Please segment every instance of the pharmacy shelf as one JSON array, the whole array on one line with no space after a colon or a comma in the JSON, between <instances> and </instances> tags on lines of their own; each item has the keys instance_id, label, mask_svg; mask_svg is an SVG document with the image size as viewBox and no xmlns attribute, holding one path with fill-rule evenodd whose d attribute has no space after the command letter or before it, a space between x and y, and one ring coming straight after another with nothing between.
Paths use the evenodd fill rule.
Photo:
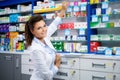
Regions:
<instances>
[{"instance_id":1,"label":"pharmacy shelf","mask_svg":"<svg viewBox=\"0 0 120 80\"><path fill-rule=\"evenodd\" d=\"M119 42L120 40L90 40L92 41L103 42L109 42L107 43L112 42Z\"/></svg>"},{"instance_id":2,"label":"pharmacy shelf","mask_svg":"<svg viewBox=\"0 0 120 80\"><path fill-rule=\"evenodd\" d=\"M25 14L32 13L32 11L24 11L20 12L10 13L0 14L0 16L7 16L13 14Z\"/></svg>"},{"instance_id":3,"label":"pharmacy shelf","mask_svg":"<svg viewBox=\"0 0 120 80\"><path fill-rule=\"evenodd\" d=\"M109 1L97 2L91 3L90 1L90 5L95 5L98 4L96 5L101 4L104 2L108 2L109 4L113 3L117 3L120 2L120 0L109 0ZM97 1L99 0L95 0Z\"/></svg>"},{"instance_id":4,"label":"pharmacy shelf","mask_svg":"<svg viewBox=\"0 0 120 80\"><path fill-rule=\"evenodd\" d=\"M31 3L33 1L33 2L37 0L3 0L5 1L1 1L0 3L0 7L2 7L14 5L26 3Z\"/></svg>"},{"instance_id":5,"label":"pharmacy shelf","mask_svg":"<svg viewBox=\"0 0 120 80\"><path fill-rule=\"evenodd\" d=\"M43 9L33 10L33 13L36 14L41 13L52 12L61 10L61 7L58 7L54 8L49 8Z\"/></svg>"},{"instance_id":6,"label":"pharmacy shelf","mask_svg":"<svg viewBox=\"0 0 120 80\"><path fill-rule=\"evenodd\" d=\"M0 23L1 24L15 24L26 23L27 21L23 22L10 22Z\"/></svg>"},{"instance_id":7,"label":"pharmacy shelf","mask_svg":"<svg viewBox=\"0 0 120 80\"><path fill-rule=\"evenodd\" d=\"M52 42L86 42L88 40L52 40Z\"/></svg>"}]
</instances>

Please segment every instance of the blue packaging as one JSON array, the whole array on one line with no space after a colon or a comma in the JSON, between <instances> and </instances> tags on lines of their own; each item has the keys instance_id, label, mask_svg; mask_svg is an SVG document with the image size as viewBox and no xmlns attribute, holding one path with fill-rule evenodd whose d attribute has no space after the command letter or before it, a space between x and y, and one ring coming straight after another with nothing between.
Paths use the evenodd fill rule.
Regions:
<instances>
[{"instance_id":1,"label":"blue packaging","mask_svg":"<svg viewBox=\"0 0 120 80\"><path fill-rule=\"evenodd\" d=\"M92 9L92 15L96 15L96 9Z\"/></svg>"},{"instance_id":2,"label":"blue packaging","mask_svg":"<svg viewBox=\"0 0 120 80\"><path fill-rule=\"evenodd\" d=\"M106 9L102 9L101 14L106 14Z\"/></svg>"}]
</instances>

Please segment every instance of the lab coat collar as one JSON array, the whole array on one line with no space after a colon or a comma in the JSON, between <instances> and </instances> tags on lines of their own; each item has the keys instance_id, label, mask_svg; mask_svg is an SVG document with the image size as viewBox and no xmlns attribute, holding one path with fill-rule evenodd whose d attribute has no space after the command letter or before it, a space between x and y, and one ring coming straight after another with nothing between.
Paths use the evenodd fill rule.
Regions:
<instances>
[{"instance_id":1,"label":"lab coat collar","mask_svg":"<svg viewBox=\"0 0 120 80\"><path fill-rule=\"evenodd\" d=\"M55 48L53 46L50 41L46 36L44 39L44 40L46 44L42 43L40 40L35 37L34 37L33 41L34 41L38 44L39 44L44 47L48 46L56 52Z\"/></svg>"},{"instance_id":2,"label":"lab coat collar","mask_svg":"<svg viewBox=\"0 0 120 80\"><path fill-rule=\"evenodd\" d=\"M46 45L40 41L40 40L35 37L33 38L35 39L33 39L36 43L41 45L41 46L45 47Z\"/></svg>"}]
</instances>

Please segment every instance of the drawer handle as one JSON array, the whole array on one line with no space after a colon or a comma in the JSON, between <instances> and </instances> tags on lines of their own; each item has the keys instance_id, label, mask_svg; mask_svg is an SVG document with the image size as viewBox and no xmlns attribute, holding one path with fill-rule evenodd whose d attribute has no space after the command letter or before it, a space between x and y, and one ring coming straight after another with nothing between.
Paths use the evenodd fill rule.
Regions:
<instances>
[{"instance_id":1,"label":"drawer handle","mask_svg":"<svg viewBox=\"0 0 120 80\"><path fill-rule=\"evenodd\" d=\"M20 61L18 56L17 58L16 56L16 69L19 69L20 65L19 61Z\"/></svg>"},{"instance_id":2,"label":"drawer handle","mask_svg":"<svg viewBox=\"0 0 120 80\"><path fill-rule=\"evenodd\" d=\"M113 63L113 69L115 69L116 63Z\"/></svg>"},{"instance_id":3,"label":"drawer handle","mask_svg":"<svg viewBox=\"0 0 120 80\"><path fill-rule=\"evenodd\" d=\"M113 78L113 80L116 80L116 75L114 75Z\"/></svg>"},{"instance_id":4,"label":"drawer handle","mask_svg":"<svg viewBox=\"0 0 120 80\"><path fill-rule=\"evenodd\" d=\"M34 69L29 69L29 72L32 72L33 70Z\"/></svg>"},{"instance_id":5,"label":"drawer handle","mask_svg":"<svg viewBox=\"0 0 120 80\"><path fill-rule=\"evenodd\" d=\"M67 62L60 62L62 63L60 64L67 65Z\"/></svg>"},{"instance_id":6,"label":"drawer handle","mask_svg":"<svg viewBox=\"0 0 120 80\"><path fill-rule=\"evenodd\" d=\"M75 71L73 71L72 74L73 75L77 72Z\"/></svg>"},{"instance_id":7,"label":"drawer handle","mask_svg":"<svg viewBox=\"0 0 120 80\"><path fill-rule=\"evenodd\" d=\"M106 80L105 75L104 77L102 76L92 76L92 80Z\"/></svg>"},{"instance_id":8,"label":"drawer handle","mask_svg":"<svg viewBox=\"0 0 120 80\"><path fill-rule=\"evenodd\" d=\"M73 60L72 64L75 64L76 60Z\"/></svg>"},{"instance_id":9,"label":"drawer handle","mask_svg":"<svg viewBox=\"0 0 120 80\"><path fill-rule=\"evenodd\" d=\"M60 70L57 74L57 75L62 76L68 76L68 74L64 72L60 72Z\"/></svg>"},{"instance_id":10,"label":"drawer handle","mask_svg":"<svg viewBox=\"0 0 120 80\"><path fill-rule=\"evenodd\" d=\"M30 62L33 60L29 59L29 63Z\"/></svg>"},{"instance_id":11,"label":"drawer handle","mask_svg":"<svg viewBox=\"0 0 120 80\"><path fill-rule=\"evenodd\" d=\"M102 64L92 63L92 67L97 67L102 68L106 68L106 64Z\"/></svg>"}]
</instances>

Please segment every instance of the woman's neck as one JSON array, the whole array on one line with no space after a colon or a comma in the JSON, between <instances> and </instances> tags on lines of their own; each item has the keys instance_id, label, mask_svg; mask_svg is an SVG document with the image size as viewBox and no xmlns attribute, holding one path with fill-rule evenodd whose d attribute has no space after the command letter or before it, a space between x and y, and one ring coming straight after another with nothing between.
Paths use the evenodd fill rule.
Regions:
<instances>
[{"instance_id":1,"label":"woman's neck","mask_svg":"<svg viewBox=\"0 0 120 80\"><path fill-rule=\"evenodd\" d=\"M42 43L46 44L44 39L39 39Z\"/></svg>"}]
</instances>

